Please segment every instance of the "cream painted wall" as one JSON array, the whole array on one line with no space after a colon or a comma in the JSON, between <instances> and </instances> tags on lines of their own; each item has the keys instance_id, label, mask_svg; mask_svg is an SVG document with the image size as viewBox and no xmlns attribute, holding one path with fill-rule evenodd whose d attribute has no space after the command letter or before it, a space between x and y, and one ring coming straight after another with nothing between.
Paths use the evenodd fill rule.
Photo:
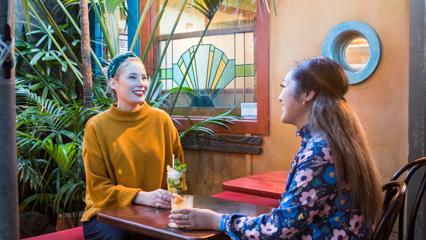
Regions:
<instances>
[{"instance_id":1,"label":"cream painted wall","mask_svg":"<svg viewBox=\"0 0 426 240\"><path fill-rule=\"evenodd\" d=\"M268 171L279 169L289 169L293 157L297 151L300 141L295 135L295 127L282 124L279 120L280 106L277 99L280 89L279 84L286 72L293 66L295 61L306 57L319 55L323 40L330 29L340 22L351 20L359 20L365 22L375 29L381 41L382 51L380 63L374 74L366 81L358 85L352 86L346 97L349 103L358 114L367 134L373 154L378 163L379 169L384 179L388 179L393 172L406 161L408 154L408 62L409 45L408 41L409 1L404 0L277 0L277 15L271 14L270 58L270 135L264 138L264 154L251 156L252 173Z\"/></svg>"}]
</instances>

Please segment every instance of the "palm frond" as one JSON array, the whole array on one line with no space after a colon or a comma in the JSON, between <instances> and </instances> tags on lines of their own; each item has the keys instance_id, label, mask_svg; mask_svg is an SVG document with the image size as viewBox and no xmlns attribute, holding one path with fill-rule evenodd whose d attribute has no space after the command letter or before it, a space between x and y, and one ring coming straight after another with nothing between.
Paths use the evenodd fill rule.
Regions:
<instances>
[{"instance_id":1,"label":"palm frond","mask_svg":"<svg viewBox=\"0 0 426 240\"><path fill-rule=\"evenodd\" d=\"M77 79L78 79L80 83L82 83L81 76L81 72L73 65L68 57L67 57L62 48L56 40L54 36L49 32L47 32L47 27L40 16L39 16L37 12L32 5L32 4L29 3L29 7L33 13L37 20L40 24L45 30L49 36L56 47L58 51L60 51L65 60L68 64L71 70L74 74Z\"/></svg>"},{"instance_id":2,"label":"palm frond","mask_svg":"<svg viewBox=\"0 0 426 240\"><path fill-rule=\"evenodd\" d=\"M112 42L110 31L107 30L107 26L106 25L105 20L101 15L100 10L99 12L100 5L97 0L91 0L91 4L93 11L94 9L95 16L97 19L99 23L105 39L108 50L111 56L111 58L115 57L117 53Z\"/></svg>"},{"instance_id":3,"label":"palm frond","mask_svg":"<svg viewBox=\"0 0 426 240\"><path fill-rule=\"evenodd\" d=\"M207 19L212 20L222 3L224 1L222 0L195 0L190 3L192 7L193 7L196 9L207 18Z\"/></svg>"},{"instance_id":4,"label":"palm frond","mask_svg":"<svg viewBox=\"0 0 426 240\"><path fill-rule=\"evenodd\" d=\"M70 173L70 169L74 164L76 160L76 148L77 150L76 144L72 143L62 144L54 144L50 138L49 138L45 143L43 147L48 152L50 156L56 163L62 175L64 176Z\"/></svg>"},{"instance_id":5,"label":"palm frond","mask_svg":"<svg viewBox=\"0 0 426 240\"><path fill-rule=\"evenodd\" d=\"M40 187L42 183L42 178L40 173L37 168L39 168L38 166L34 166L34 162L36 165L37 161L32 161L28 159L23 158L19 158L21 159L18 159L18 179L20 183L29 183L30 189L34 190Z\"/></svg>"},{"instance_id":6,"label":"palm frond","mask_svg":"<svg viewBox=\"0 0 426 240\"><path fill-rule=\"evenodd\" d=\"M230 109L230 110L219 115L207 118L203 120L196 123L191 124L191 126L180 133L180 138L182 138L189 133L194 132L199 132L214 136L216 134L212 129L207 126L211 125L215 125L228 129L230 129L229 124L233 124L239 119L241 119L237 116L231 115L232 110L234 109ZM193 122L189 117L185 117L191 122Z\"/></svg>"},{"instance_id":7,"label":"palm frond","mask_svg":"<svg viewBox=\"0 0 426 240\"><path fill-rule=\"evenodd\" d=\"M54 19L49 12L49 11L46 7L41 0L37 0L36 3L37 6L40 11L48 21L50 26L54 29L56 35L61 42L66 48L74 61L74 62L79 63L79 60L63 34L60 28Z\"/></svg>"},{"instance_id":8,"label":"palm frond","mask_svg":"<svg viewBox=\"0 0 426 240\"><path fill-rule=\"evenodd\" d=\"M22 212L24 209L28 209L29 205L33 209L37 207L43 207L43 209L47 212L48 209L44 208L47 206L48 208L49 206L51 207L49 204L54 201L55 195L56 194L43 192L44 193L36 193L24 199L20 205L20 208Z\"/></svg>"},{"instance_id":9,"label":"palm frond","mask_svg":"<svg viewBox=\"0 0 426 240\"><path fill-rule=\"evenodd\" d=\"M35 66L30 64L30 60L24 55L26 51L22 52L16 48L15 51L22 60L28 65L35 74L27 73L22 72L18 77L17 88L18 93L21 90L20 85L24 85L29 86L34 89L34 83L41 83L43 88L47 88L50 94L53 98L56 101L60 104L63 104L63 100L58 96L57 92L61 92L65 91L65 86L60 81L56 81L46 74L39 68ZM17 70L18 74L21 71Z\"/></svg>"},{"instance_id":10,"label":"palm frond","mask_svg":"<svg viewBox=\"0 0 426 240\"><path fill-rule=\"evenodd\" d=\"M152 106L160 108L161 107L167 107L169 102L168 99L171 95L179 92L179 88L177 87L167 90L165 93L160 96L163 83L161 82L160 86L159 87L155 93L154 91L152 98L153 100L149 101ZM189 95L195 95L194 89L186 87L182 87L180 91Z\"/></svg>"},{"instance_id":11,"label":"palm frond","mask_svg":"<svg viewBox=\"0 0 426 240\"><path fill-rule=\"evenodd\" d=\"M116 8L120 6L122 4L123 0L104 0L107 12L110 13L114 12Z\"/></svg>"},{"instance_id":12,"label":"palm frond","mask_svg":"<svg viewBox=\"0 0 426 240\"><path fill-rule=\"evenodd\" d=\"M61 1L62 0L56 0L56 3L57 1L59 7L60 7L67 17L67 18L73 26L80 36L81 36L81 31L80 29L69 12ZM95 61L95 64L100 68L98 69L102 69L102 66L92 47L91 48L90 47L92 59L96 60ZM78 1L72 0L68 2L74 2L68 4L74 4L78 3ZM105 74L105 73L102 72L106 80L107 76ZM65 1L63 2L67 2L67 1Z\"/></svg>"}]
</instances>

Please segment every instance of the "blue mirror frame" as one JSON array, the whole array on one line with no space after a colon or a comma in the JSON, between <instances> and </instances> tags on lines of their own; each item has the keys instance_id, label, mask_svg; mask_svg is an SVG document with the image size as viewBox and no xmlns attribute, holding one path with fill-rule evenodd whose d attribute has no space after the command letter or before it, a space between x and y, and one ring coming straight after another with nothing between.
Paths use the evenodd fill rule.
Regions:
<instances>
[{"instance_id":1,"label":"blue mirror frame","mask_svg":"<svg viewBox=\"0 0 426 240\"><path fill-rule=\"evenodd\" d=\"M343 66L348 76L350 84L358 84L365 80L374 72L378 65L381 53L381 48L380 41L376 33L371 26L359 21L348 21L336 25L327 35L323 43L322 48L321 55L335 60ZM370 56L368 62L364 68L359 71L355 71L348 67L345 58L345 50L350 41L357 37L363 37L368 41L370 52Z\"/></svg>"}]
</instances>

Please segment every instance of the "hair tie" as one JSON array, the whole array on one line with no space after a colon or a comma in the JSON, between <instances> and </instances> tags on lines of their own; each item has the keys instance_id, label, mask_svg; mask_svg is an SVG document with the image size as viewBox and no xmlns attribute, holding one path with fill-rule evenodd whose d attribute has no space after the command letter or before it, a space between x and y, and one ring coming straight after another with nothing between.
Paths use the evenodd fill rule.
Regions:
<instances>
[{"instance_id":1,"label":"hair tie","mask_svg":"<svg viewBox=\"0 0 426 240\"><path fill-rule=\"evenodd\" d=\"M121 54L112 59L108 67L107 73L108 79L111 78L113 78L117 70L122 63L129 58L136 57L138 57L132 52L128 52Z\"/></svg>"}]
</instances>

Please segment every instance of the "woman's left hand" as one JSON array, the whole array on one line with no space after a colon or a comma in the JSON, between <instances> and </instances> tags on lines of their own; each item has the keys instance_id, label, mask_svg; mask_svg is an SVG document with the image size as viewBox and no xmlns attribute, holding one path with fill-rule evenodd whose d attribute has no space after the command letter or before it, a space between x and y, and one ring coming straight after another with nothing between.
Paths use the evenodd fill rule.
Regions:
<instances>
[{"instance_id":1,"label":"woman's left hand","mask_svg":"<svg viewBox=\"0 0 426 240\"><path fill-rule=\"evenodd\" d=\"M165 208L170 209L171 205L172 193L169 192L163 189L159 189L149 192L139 191L133 202L135 204L145 205L158 208Z\"/></svg>"},{"instance_id":2,"label":"woman's left hand","mask_svg":"<svg viewBox=\"0 0 426 240\"><path fill-rule=\"evenodd\" d=\"M169 217L170 221L176 224L178 228L191 229L206 229L219 230L219 222L221 218L222 214L207 209L189 208L183 208L181 209L173 209Z\"/></svg>"}]
</instances>

